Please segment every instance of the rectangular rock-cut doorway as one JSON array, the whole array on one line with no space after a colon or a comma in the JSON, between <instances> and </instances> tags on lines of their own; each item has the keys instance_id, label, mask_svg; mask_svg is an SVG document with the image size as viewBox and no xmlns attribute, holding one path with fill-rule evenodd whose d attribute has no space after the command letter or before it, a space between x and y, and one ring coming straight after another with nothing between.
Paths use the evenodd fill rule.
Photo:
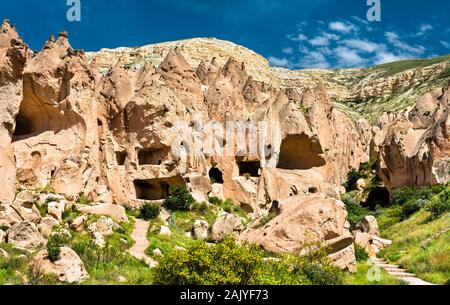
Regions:
<instances>
[{"instance_id":1,"label":"rectangular rock-cut doorway","mask_svg":"<svg viewBox=\"0 0 450 305\"><path fill-rule=\"evenodd\" d=\"M163 180L159 179L150 179L146 180L135 180L134 185L136 194L136 198L140 200L162 200L166 199L169 195L169 183Z\"/></svg>"}]
</instances>

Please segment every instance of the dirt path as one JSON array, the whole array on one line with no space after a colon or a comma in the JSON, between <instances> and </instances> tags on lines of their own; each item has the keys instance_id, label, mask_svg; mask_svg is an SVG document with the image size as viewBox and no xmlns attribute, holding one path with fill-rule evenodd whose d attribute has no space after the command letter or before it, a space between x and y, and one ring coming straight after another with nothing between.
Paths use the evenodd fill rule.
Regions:
<instances>
[{"instance_id":1,"label":"dirt path","mask_svg":"<svg viewBox=\"0 0 450 305\"><path fill-rule=\"evenodd\" d=\"M387 273L394 277L407 283L410 285L434 285L434 284L424 281L418 278L413 274L409 273L405 270L401 268L397 265L393 265L389 264L382 259L376 258L377 259L372 259L376 264L387 271Z\"/></svg>"},{"instance_id":2,"label":"dirt path","mask_svg":"<svg viewBox=\"0 0 450 305\"><path fill-rule=\"evenodd\" d=\"M149 242L147 238L147 234L149 227L149 222L139 219L135 219L135 226L131 236L135 243L133 247L129 249L129 253L133 256L140 260L142 260L146 263L151 267L155 267L157 264L157 262L145 254L145 252L149 245Z\"/></svg>"}]
</instances>

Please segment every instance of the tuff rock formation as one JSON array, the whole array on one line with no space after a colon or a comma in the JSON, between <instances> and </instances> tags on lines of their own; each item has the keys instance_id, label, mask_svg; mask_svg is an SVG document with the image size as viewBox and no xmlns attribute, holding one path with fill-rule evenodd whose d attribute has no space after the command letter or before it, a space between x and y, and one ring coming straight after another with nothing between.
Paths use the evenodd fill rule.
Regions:
<instances>
[{"instance_id":1,"label":"tuff rock formation","mask_svg":"<svg viewBox=\"0 0 450 305\"><path fill-rule=\"evenodd\" d=\"M254 242L273 252L300 251L301 244L309 240L322 243L330 249L330 256L338 266L354 271L353 237L349 234L345 207L339 199L349 171L372 159L379 159L378 173L389 193L400 187L430 185L448 181L450 169L449 145L449 83L441 73L449 65L445 62L382 77L386 71L377 68L375 74L362 69L335 71L291 71L269 67L264 58L242 47L212 39L198 39L132 49L105 50L89 54L71 49L66 32L56 39L50 38L39 52L33 52L23 43L14 27L6 20L0 31L0 226L10 228L8 236L24 225L39 245L61 219L64 211L74 208L82 213L110 216L115 222L127 222L125 207L140 207L146 202L162 203L172 186L186 186L198 202L205 201L212 196L233 201L249 214L251 221L247 227L223 214L212 228L215 239L222 239L224 232L242 233L240 238ZM373 126L367 119L348 116L353 101L375 101L405 89L419 95L426 86L416 86L432 80L441 85L399 112L384 113ZM256 229L256 224L271 211L278 215L264 227ZM73 230L83 230L87 219L83 215L71 223ZM40 215L39 208L48 203L47 212L56 222ZM92 205L74 204L78 198L88 198ZM56 197L42 198L44 190L52 190Z\"/></svg>"}]
</instances>

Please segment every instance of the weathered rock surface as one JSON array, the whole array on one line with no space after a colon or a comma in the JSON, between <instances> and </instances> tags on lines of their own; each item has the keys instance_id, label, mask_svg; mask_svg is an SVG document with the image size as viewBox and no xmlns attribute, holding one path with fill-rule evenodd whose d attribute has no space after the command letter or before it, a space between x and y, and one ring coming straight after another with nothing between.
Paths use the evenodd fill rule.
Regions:
<instances>
[{"instance_id":1,"label":"weathered rock surface","mask_svg":"<svg viewBox=\"0 0 450 305\"><path fill-rule=\"evenodd\" d=\"M366 233L377 236L380 236L380 233L377 220L374 216L370 215L367 215L369 216L365 216L355 227L355 230L358 230L364 233Z\"/></svg>"},{"instance_id":2,"label":"weathered rock surface","mask_svg":"<svg viewBox=\"0 0 450 305\"><path fill-rule=\"evenodd\" d=\"M222 212L219 216L215 222L212 227L212 239L216 241L220 241L221 240L228 235L238 235L244 228L243 224L241 219L235 215L226 212Z\"/></svg>"},{"instance_id":3,"label":"weathered rock surface","mask_svg":"<svg viewBox=\"0 0 450 305\"><path fill-rule=\"evenodd\" d=\"M317 243L328 248L330 252L330 257L335 260L336 264L349 270L355 271L356 262L353 248L353 239L348 229L347 214L344 204L338 200L326 197L323 195L310 195L306 196L295 196L279 202L278 205L279 215L274 218L261 228L249 228L240 235L241 239L252 243L261 245L263 249L270 252L277 253L292 252L301 254L303 250Z\"/></svg>"},{"instance_id":4,"label":"weathered rock surface","mask_svg":"<svg viewBox=\"0 0 450 305\"><path fill-rule=\"evenodd\" d=\"M49 274L58 276L59 280L70 284L75 283L80 283L90 278L86 270L83 263L77 254L71 249L67 247L62 247L60 254L60 259L52 263L48 258L48 254L46 250L42 250L34 257L33 262L33 268L39 269L44 274Z\"/></svg>"},{"instance_id":5,"label":"weathered rock surface","mask_svg":"<svg viewBox=\"0 0 450 305\"><path fill-rule=\"evenodd\" d=\"M14 27L5 21L0 30L0 181L0 226L18 228L25 220L26 230L39 241L36 223L44 236L49 236L53 223L42 218L37 207L48 203L47 213L58 221L82 194L96 204L75 206L80 213L107 216L119 223L128 221L124 207L138 208L147 202L160 204L168 197L170 186L186 186L199 203L213 197L230 200L244 209L255 223L272 209L278 210L279 215L262 228L246 230L241 236L274 252L301 251L301 244L311 240L326 244L334 251L330 255L338 266L354 271L354 255L345 210L339 200L348 172L373 158L379 161L378 171L388 192L406 186L417 187L450 181L449 90L446 77L439 78L449 65L444 62L387 75L381 69L319 70L292 71L270 67L263 57L240 46L213 39L194 39L130 49L105 50L87 55L71 48L66 32L46 42L41 51L34 53L22 42ZM407 89L411 107L399 112L384 113L373 126L365 119L350 119L348 107L391 97ZM238 234L245 229L239 217L223 213L212 227L212 239L219 240L228 234ZM373 220L366 219L367 224L360 224L363 233L378 235ZM73 230L82 231L87 218L83 215L70 224ZM205 237L204 224L198 223L194 237ZM43 189L52 189L57 195L32 195ZM164 224L168 227L170 215L162 213ZM104 235L93 229L99 244ZM224 133L228 123L233 123L233 131ZM431 81L436 89L423 92Z\"/></svg>"},{"instance_id":6,"label":"weathered rock surface","mask_svg":"<svg viewBox=\"0 0 450 305\"><path fill-rule=\"evenodd\" d=\"M38 250L46 245L46 241L40 233L36 225L31 222L24 221L16 224L7 230L7 242L20 249L31 250Z\"/></svg>"},{"instance_id":7,"label":"weathered rock surface","mask_svg":"<svg viewBox=\"0 0 450 305\"><path fill-rule=\"evenodd\" d=\"M97 204L99 205L85 206L81 205L77 205L77 210L83 213L90 214L103 215L108 216L112 218L118 222L128 222L128 219L125 212L125 208L121 206L112 204Z\"/></svg>"},{"instance_id":8,"label":"weathered rock surface","mask_svg":"<svg viewBox=\"0 0 450 305\"><path fill-rule=\"evenodd\" d=\"M385 239L382 238L378 236L363 232L357 231L354 232L355 244L356 244L363 248L369 255L369 257L376 257L376 254L380 252L379 251L388 246L392 244L392 241Z\"/></svg>"},{"instance_id":9,"label":"weathered rock surface","mask_svg":"<svg viewBox=\"0 0 450 305\"><path fill-rule=\"evenodd\" d=\"M203 240L207 238L208 236L208 230L209 226L207 222L202 220L198 220L194 222L193 231L192 230L194 238Z\"/></svg>"}]
</instances>

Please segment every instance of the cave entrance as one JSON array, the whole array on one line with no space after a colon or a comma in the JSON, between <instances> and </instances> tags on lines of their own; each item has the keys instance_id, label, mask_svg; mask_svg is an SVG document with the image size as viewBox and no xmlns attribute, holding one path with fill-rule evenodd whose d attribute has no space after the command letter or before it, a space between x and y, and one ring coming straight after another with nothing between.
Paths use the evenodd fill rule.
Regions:
<instances>
[{"instance_id":1,"label":"cave entrance","mask_svg":"<svg viewBox=\"0 0 450 305\"><path fill-rule=\"evenodd\" d=\"M260 173L261 165L260 161L238 161L237 164L239 168L239 176L244 176L248 175L252 177L260 177Z\"/></svg>"},{"instance_id":2,"label":"cave entrance","mask_svg":"<svg viewBox=\"0 0 450 305\"><path fill-rule=\"evenodd\" d=\"M388 206L390 203L390 194L388 190L384 187L379 186L381 187L376 187L370 191L364 204L366 206L370 208L371 209L375 209L377 205L384 207Z\"/></svg>"},{"instance_id":3,"label":"cave entrance","mask_svg":"<svg viewBox=\"0 0 450 305\"><path fill-rule=\"evenodd\" d=\"M144 149L139 151L138 153L138 157L139 165L160 165L165 161L168 159L169 149L167 148L162 148L160 149Z\"/></svg>"},{"instance_id":4,"label":"cave entrance","mask_svg":"<svg viewBox=\"0 0 450 305\"><path fill-rule=\"evenodd\" d=\"M135 180L134 185L136 194L136 198L142 200L161 200L166 199L169 195L169 184L165 181L158 179L152 179L148 180Z\"/></svg>"},{"instance_id":5,"label":"cave entrance","mask_svg":"<svg viewBox=\"0 0 450 305\"><path fill-rule=\"evenodd\" d=\"M119 151L115 152L115 154L117 165L122 166L124 165L126 160L127 156L126 152L122 151Z\"/></svg>"},{"instance_id":6,"label":"cave entrance","mask_svg":"<svg viewBox=\"0 0 450 305\"><path fill-rule=\"evenodd\" d=\"M28 135L32 133L33 129L31 120L24 116L23 114L19 113L16 118L16 125L15 130L13 134L13 138L15 137L19 137Z\"/></svg>"},{"instance_id":7,"label":"cave entrance","mask_svg":"<svg viewBox=\"0 0 450 305\"><path fill-rule=\"evenodd\" d=\"M222 184L224 183L223 176L223 174L221 170L217 168L214 167L210 169L209 174L210 179L213 183L217 183Z\"/></svg>"},{"instance_id":8,"label":"cave entrance","mask_svg":"<svg viewBox=\"0 0 450 305\"><path fill-rule=\"evenodd\" d=\"M299 135L290 135L283 140L281 145L278 165L277 167L281 169L296 170L294 169L307 170L316 167L320 167L325 165L326 161L321 155L323 151L318 140L312 139L304 134Z\"/></svg>"}]
</instances>

